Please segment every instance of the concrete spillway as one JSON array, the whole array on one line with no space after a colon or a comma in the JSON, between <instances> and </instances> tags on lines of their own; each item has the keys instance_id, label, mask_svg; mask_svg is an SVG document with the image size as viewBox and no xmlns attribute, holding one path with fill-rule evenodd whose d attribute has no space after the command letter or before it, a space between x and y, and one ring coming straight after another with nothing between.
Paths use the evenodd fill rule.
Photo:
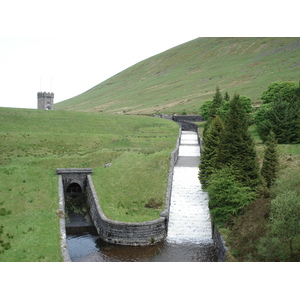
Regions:
<instances>
[{"instance_id":1,"label":"concrete spillway","mask_svg":"<svg viewBox=\"0 0 300 300\"><path fill-rule=\"evenodd\" d=\"M212 232L210 216L208 206L208 197L206 192L202 191L200 182L198 178L200 155L200 146L198 142L198 137L196 132L188 131L182 131L181 141L179 147L179 155L174 169L169 220L167 242L174 243L208 244L213 243L212 236Z\"/></svg>"},{"instance_id":2,"label":"concrete spillway","mask_svg":"<svg viewBox=\"0 0 300 300\"><path fill-rule=\"evenodd\" d=\"M97 233L89 232L90 233L68 235L67 240L68 249L71 261L138 261L161 262L200 262L218 261L216 250L212 238L212 231L208 206L208 197L206 193L202 191L198 176L198 167L200 160L200 147L198 143L198 137L196 132L186 131L182 131L181 140L179 147L179 155L174 169L167 239L154 245L149 246L137 247L116 245L107 243L100 239Z\"/></svg>"}]
</instances>

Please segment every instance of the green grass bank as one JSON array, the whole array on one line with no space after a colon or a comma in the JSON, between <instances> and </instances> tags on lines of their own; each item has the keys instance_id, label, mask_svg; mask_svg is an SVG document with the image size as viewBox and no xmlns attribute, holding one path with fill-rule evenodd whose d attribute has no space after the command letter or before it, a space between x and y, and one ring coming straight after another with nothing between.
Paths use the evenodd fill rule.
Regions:
<instances>
[{"instance_id":1,"label":"green grass bank","mask_svg":"<svg viewBox=\"0 0 300 300\"><path fill-rule=\"evenodd\" d=\"M121 221L139 222L158 218L161 210L163 211L167 184L170 154L175 147L178 134L178 126L174 123L163 119L137 116L113 116L101 114L59 111L48 111L24 109L0 108L0 138L1 142L0 165L0 225L4 225L1 238L5 244L9 243L11 247L0 254L0 261L61 261L59 219L56 213L58 209L58 177L55 172L57 168L92 168L94 172L92 178L104 212L111 219ZM103 168L108 163L114 163L110 168Z\"/></svg>"}]
</instances>

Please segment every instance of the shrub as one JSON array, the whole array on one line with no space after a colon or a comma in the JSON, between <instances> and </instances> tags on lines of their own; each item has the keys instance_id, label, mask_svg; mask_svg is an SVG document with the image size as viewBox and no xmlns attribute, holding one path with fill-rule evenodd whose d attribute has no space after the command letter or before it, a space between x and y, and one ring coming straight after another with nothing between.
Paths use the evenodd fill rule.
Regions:
<instances>
[{"instance_id":1,"label":"shrub","mask_svg":"<svg viewBox=\"0 0 300 300\"><path fill-rule=\"evenodd\" d=\"M300 101L284 101L280 99L276 99L268 108L267 106L263 107L261 111L256 115L257 129L259 135L261 139L265 142L267 139L270 132L272 130L275 134L279 144L288 143L300 143Z\"/></svg>"},{"instance_id":2,"label":"shrub","mask_svg":"<svg viewBox=\"0 0 300 300\"><path fill-rule=\"evenodd\" d=\"M212 100L208 100L204 102L200 108L200 115L205 119L203 120L208 120L209 116L210 116L210 112L212 104Z\"/></svg>"},{"instance_id":3,"label":"shrub","mask_svg":"<svg viewBox=\"0 0 300 300\"><path fill-rule=\"evenodd\" d=\"M230 217L239 214L242 208L249 204L256 196L256 193L252 192L250 188L242 185L234 176L232 168L228 167L225 167L210 176L210 184L208 188L209 202L209 206L213 221L217 224L222 224L228 222Z\"/></svg>"},{"instance_id":4,"label":"shrub","mask_svg":"<svg viewBox=\"0 0 300 300\"><path fill-rule=\"evenodd\" d=\"M279 144L288 143L300 143L300 88L296 82L275 82L269 86L267 91L263 92L261 99L263 100L263 104L256 114L255 119L259 136L265 142L271 130L274 131Z\"/></svg>"},{"instance_id":5,"label":"shrub","mask_svg":"<svg viewBox=\"0 0 300 300\"><path fill-rule=\"evenodd\" d=\"M277 144L274 132L271 131L271 132L268 139L266 143L266 147L262 166L261 173L261 174L265 181L268 188L270 188L273 183L275 182L277 175L279 163L278 158L277 148Z\"/></svg>"},{"instance_id":6,"label":"shrub","mask_svg":"<svg viewBox=\"0 0 300 300\"><path fill-rule=\"evenodd\" d=\"M300 238L300 201L299 194L294 191L288 190L277 195L277 197L271 201L271 209L270 224L269 226L270 230L266 237L261 239L258 248L258 253L261 259L267 261L292 261L299 260L299 243L298 245L298 249L295 249L295 241Z\"/></svg>"},{"instance_id":7,"label":"shrub","mask_svg":"<svg viewBox=\"0 0 300 300\"><path fill-rule=\"evenodd\" d=\"M276 99L280 98L284 101L289 101L293 98L298 87L299 87L297 82L288 81L284 81L282 82L275 82L269 85L267 90L263 92L261 96L261 100L263 100L263 103L271 103Z\"/></svg>"}]
</instances>

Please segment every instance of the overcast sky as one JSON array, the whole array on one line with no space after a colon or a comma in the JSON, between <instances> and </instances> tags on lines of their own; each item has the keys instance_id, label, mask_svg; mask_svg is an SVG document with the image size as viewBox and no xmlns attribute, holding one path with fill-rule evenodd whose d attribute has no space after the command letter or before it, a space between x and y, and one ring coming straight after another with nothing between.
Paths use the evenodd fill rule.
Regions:
<instances>
[{"instance_id":1,"label":"overcast sky","mask_svg":"<svg viewBox=\"0 0 300 300\"><path fill-rule=\"evenodd\" d=\"M299 36L296 11L292 9L294 1L285 1L289 16L285 21L283 6L272 2L272 14L267 3L264 8L263 1L252 1L250 8L242 1L207 1L203 3L199 0L172 1L168 0L137 1L127 0L86 0L82 1L70 0L49 1L37 0L2 0L0 4L0 106L8 107L37 108L37 91L54 91L54 103L59 102L80 94L121 71L144 59L196 38L204 36Z\"/></svg>"}]
</instances>

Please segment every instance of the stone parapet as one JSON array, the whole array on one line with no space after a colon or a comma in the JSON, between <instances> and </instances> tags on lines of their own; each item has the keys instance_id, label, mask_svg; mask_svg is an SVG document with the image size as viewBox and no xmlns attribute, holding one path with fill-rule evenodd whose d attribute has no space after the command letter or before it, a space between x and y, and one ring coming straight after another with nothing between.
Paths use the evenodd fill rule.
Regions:
<instances>
[{"instance_id":1,"label":"stone parapet","mask_svg":"<svg viewBox=\"0 0 300 300\"><path fill-rule=\"evenodd\" d=\"M158 219L153 221L134 223L116 221L108 219L103 212L99 204L99 200L95 191L91 177L88 174L87 179L87 199L90 209L90 214L94 224L100 237L105 241L114 244L127 245L131 245L135 246L152 244L160 241L165 238L167 229L166 217L161 217Z\"/></svg>"}]
</instances>

